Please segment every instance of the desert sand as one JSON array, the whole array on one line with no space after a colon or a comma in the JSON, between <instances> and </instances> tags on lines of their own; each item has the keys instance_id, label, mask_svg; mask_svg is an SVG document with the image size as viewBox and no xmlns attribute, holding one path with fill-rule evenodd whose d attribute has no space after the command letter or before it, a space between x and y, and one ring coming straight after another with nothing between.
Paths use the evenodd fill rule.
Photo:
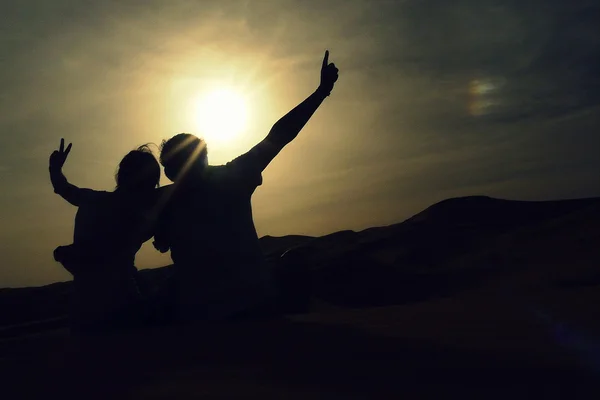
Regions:
<instances>
[{"instance_id":1,"label":"desert sand","mask_svg":"<svg viewBox=\"0 0 600 400\"><path fill-rule=\"evenodd\" d=\"M402 223L358 232L344 231L317 238L303 236L265 237L261 240L267 260L276 266L288 259L310 266L314 304L310 313L290 316L277 320L189 326L156 327L92 338L76 339L67 334L65 314L69 288L68 281L38 288L0 289L0 365L4 398L45 398L61 395L88 398L252 398L297 399L449 398L596 398L600 372L600 198L541 202L508 201L483 196L443 200ZM148 288L158 287L170 270L166 268L141 271Z\"/></svg>"}]
</instances>

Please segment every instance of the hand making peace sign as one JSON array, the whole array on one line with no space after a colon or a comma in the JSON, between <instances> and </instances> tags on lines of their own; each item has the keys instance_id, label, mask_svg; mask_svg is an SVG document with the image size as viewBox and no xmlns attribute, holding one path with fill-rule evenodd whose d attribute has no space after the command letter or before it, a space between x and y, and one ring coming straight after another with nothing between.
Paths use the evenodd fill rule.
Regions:
<instances>
[{"instance_id":1,"label":"hand making peace sign","mask_svg":"<svg viewBox=\"0 0 600 400\"><path fill-rule=\"evenodd\" d=\"M64 140L65 139L61 138L60 146L59 149L54 151L50 156L49 163L51 168L60 169L63 167L72 147L72 143L69 143L65 150L64 144Z\"/></svg>"}]
</instances>

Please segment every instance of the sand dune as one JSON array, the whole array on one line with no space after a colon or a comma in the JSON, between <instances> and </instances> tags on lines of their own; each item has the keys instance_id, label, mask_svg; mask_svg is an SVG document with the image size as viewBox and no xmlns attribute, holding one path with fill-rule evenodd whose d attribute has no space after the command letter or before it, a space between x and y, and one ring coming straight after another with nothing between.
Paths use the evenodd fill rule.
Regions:
<instances>
[{"instance_id":1,"label":"sand dune","mask_svg":"<svg viewBox=\"0 0 600 400\"><path fill-rule=\"evenodd\" d=\"M71 340L55 318L64 314L63 304L68 293L68 282L38 288L0 290L0 304L4 325L13 325L0 341L1 373L14 395L41 395L49 392L103 398L110 396L133 398L360 398L430 397L521 398L593 398L600 371L600 311L600 198L549 202L522 202L470 196L438 203L400 224L354 232L346 231L317 238L295 236L261 239L267 259L277 267L290 260L310 265L315 303L313 312L276 321L188 327L157 328L80 341ZM160 285L169 268L141 271L149 285ZM47 322L22 326L24 322L41 319Z\"/></svg>"}]
</instances>

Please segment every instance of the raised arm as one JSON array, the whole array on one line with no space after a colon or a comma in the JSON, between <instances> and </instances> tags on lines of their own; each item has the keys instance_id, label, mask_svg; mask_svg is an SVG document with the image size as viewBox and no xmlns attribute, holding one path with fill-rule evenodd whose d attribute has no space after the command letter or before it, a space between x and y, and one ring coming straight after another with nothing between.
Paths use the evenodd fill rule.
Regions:
<instances>
[{"instance_id":1,"label":"raised arm","mask_svg":"<svg viewBox=\"0 0 600 400\"><path fill-rule=\"evenodd\" d=\"M326 51L322 63L320 85L310 96L275 123L266 138L254 147L250 152L257 156L260 169L261 172L282 149L296 137L323 101L331 92L338 77L338 70L333 63L328 63L329 51Z\"/></svg>"},{"instance_id":2,"label":"raised arm","mask_svg":"<svg viewBox=\"0 0 600 400\"><path fill-rule=\"evenodd\" d=\"M62 168L64 165L72 147L72 142L65 149L64 144L64 139L61 140L59 149L54 151L51 155L49 161L49 169L51 182L54 188L54 192L58 194L71 204L79 207L83 193L82 192L86 189L81 189L74 185L70 184L62 172Z\"/></svg>"}]
</instances>

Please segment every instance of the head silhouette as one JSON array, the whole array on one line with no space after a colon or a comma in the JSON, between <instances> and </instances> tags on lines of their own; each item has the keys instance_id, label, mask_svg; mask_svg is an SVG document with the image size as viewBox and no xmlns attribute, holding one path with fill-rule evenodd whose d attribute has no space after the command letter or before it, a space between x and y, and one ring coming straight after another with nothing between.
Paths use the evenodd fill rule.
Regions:
<instances>
[{"instance_id":1,"label":"head silhouette","mask_svg":"<svg viewBox=\"0 0 600 400\"><path fill-rule=\"evenodd\" d=\"M160 161L164 168L166 176L172 181L176 181L183 178L187 174L196 174L202 172L208 163L207 154L207 149L205 141L191 134L185 133L181 133L174 136L167 141L163 141L161 146Z\"/></svg>"},{"instance_id":2,"label":"head silhouette","mask_svg":"<svg viewBox=\"0 0 600 400\"><path fill-rule=\"evenodd\" d=\"M151 190L158 187L160 178L160 166L148 145L144 145L130 152L121 160L115 177L118 190L133 191L144 191Z\"/></svg>"}]
</instances>

